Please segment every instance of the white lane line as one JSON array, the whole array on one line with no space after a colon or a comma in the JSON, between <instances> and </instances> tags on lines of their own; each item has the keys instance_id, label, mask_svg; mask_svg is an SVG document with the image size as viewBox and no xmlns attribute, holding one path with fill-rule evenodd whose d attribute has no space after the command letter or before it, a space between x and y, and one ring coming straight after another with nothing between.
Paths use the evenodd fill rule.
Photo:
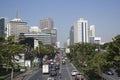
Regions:
<instances>
[{"instance_id":1,"label":"white lane line","mask_svg":"<svg viewBox=\"0 0 120 80\"><path fill-rule=\"evenodd\" d=\"M75 70L77 68L71 63L70 63Z\"/></svg>"},{"instance_id":2,"label":"white lane line","mask_svg":"<svg viewBox=\"0 0 120 80\"><path fill-rule=\"evenodd\" d=\"M71 73L68 68L68 65L66 64L67 71L69 76L70 80L72 80L72 77L70 73Z\"/></svg>"}]
</instances>

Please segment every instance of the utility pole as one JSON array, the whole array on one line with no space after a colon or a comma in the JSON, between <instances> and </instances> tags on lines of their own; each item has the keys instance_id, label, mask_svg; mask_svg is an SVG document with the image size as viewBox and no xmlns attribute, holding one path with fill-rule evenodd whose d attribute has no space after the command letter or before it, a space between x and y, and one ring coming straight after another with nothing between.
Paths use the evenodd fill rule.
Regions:
<instances>
[{"instance_id":1,"label":"utility pole","mask_svg":"<svg viewBox=\"0 0 120 80\"><path fill-rule=\"evenodd\" d=\"M13 73L13 68L12 66L11 76L11 80L13 80L13 75L14 71Z\"/></svg>"}]
</instances>

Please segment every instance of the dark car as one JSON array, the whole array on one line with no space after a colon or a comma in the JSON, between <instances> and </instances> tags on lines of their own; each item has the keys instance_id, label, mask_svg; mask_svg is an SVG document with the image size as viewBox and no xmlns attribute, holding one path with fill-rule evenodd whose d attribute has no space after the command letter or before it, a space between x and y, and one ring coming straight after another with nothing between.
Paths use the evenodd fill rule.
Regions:
<instances>
[{"instance_id":1,"label":"dark car","mask_svg":"<svg viewBox=\"0 0 120 80\"><path fill-rule=\"evenodd\" d=\"M50 76L57 76L57 74L56 70L51 70L50 72Z\"/></svg>"},{"instance_id":2,"label":"dark car","mask_svg":"<svg viewBox=\"0 0 120 80\"><path fill-rule=\"evenodd\" d=\"M60 65L58 64L55 65L56 70L58 70L60 67Z\"/></svg>"},{"instance_id":3,"label":"dark car","mask_svg":"<svg viewBox=\"0 0 120 80\"><path fill-rule=\"evenodd\" d=\"M112 70L108 70L107 73L109 75L114 75L114 72Z\"/></svg>"},{"instance_id":4,"label":"dark car","mask_svg":"<svg viewBox=\"0 0 120 80\"><path fill-rule=\"evenodd\" d=\"M55 70L56 72L56 68L55 65L53 65L50 67L50 71L51 71Z\"/></svg>"}]
</instances>

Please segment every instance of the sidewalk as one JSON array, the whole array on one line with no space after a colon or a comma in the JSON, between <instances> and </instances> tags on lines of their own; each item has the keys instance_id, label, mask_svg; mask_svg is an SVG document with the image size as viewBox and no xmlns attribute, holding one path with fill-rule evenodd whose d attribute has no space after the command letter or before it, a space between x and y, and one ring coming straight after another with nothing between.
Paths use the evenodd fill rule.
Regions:
<instances>
[{"instance_id":1,"label":"sidewalk","mask_svg":"<svg viewBox=\"0 0 120 80\"><path fill-rule=\"evenodd\" d=\"M24 72L20 74L13 78L13 80L27 80L32 76L39 71L39 68L37 67L33 68L31 68Z\"/></svg>"}]
</instances>

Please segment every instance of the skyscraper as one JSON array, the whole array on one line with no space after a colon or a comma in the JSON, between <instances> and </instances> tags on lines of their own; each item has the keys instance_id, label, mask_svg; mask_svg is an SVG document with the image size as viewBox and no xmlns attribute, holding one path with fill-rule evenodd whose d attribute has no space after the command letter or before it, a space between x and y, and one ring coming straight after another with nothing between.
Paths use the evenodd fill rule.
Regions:
<instances>
[{"instance_id":1,"label":"skyscraper","mask_svg":"<svg viewBox=\"0 0 120 80\"><path fill-rule=\"evenodd\" d=\"M15 37L19 37L20 33L28 33L28 27L27 22L22 21L19 17L18 15L18 11L16 14L16 18L14 18L14 19L10 21L10 30L9 28L10 32L10 36L14 35Z\"/></svg>"},{"instance_id":2,"label":"skyscraper","mask_svg":"<svg viewBox=\"0 0 120 80\"><path fill-rule=\"evenodd\" d=\"M88 21L82 18L81 18L75 22L74 25L74 43L83 42L89 42L89 38L88 27Z\"/></svg>"},{"instance_id":3,"label":"skyscraper","mask_svg":"<svg viewBox=\"0 0 120 80\"><path fill-rule=\"evenodd\" d=\"M53 29L54 25L53 20L50 18L47 18L40 20L40 29L45 29L45 28L49 29Z\"/></svg>"},{"instance_id":4,"label":"skyscraper","mask_svg":"<svg viewBox=\"0 0 120 80\"><path fill-rule=\"evenodd\" d=\"M91 25L89 28L89 37L95 37L95 25Z\"/></svg>"},{"instance_id":5,"label":"skyscraper","mask_svg":"<svg viewBox=\"0 0 120 80\"><path fill-rule=\"evenodd\" d=\"M46 18L41 20L40 21L40 28L42 33L50 34L51 36L51 44L54 46L56 46L57 38L57 29L54 28L54 23L52 19L50 18Z\"/></svg>"},{"instance_id":6,"label":"skyscraper","mask_svg":"<svg viewBox=\"0 0 120 80\"><path fill-rule=\"evenodd\" d=\"M95 34L95 25L91 25L89 28L89 43L101 44L101 37L96 37Z\"/></svg>"},{"instance_id":7,"label":"skyscraper","mask_svg":"<svg viewBox=\"0 0 120 80\"><path fill-rule=\"evenodd\" d=\"M51 34L50 32L51 36L51 44L54 46L56 46L57 38L57 29L51 29Z\"/></svg>"},{"instance_id":8,"label":"skyscraper","mask_svg":"<svg viewBox=\"0 0 120 80\"><path fill-rule=\"evenodd\" d=\"M7 33L9 25L9 20L6 18L1 18L0 21L0 36L4 36L7 37L8 33Z\"/></svg>"},{"instance_id":9,"label":"skyscraper","mask_svg":"<svg viewBox=\"0 0 120 80\"><path fill-rule=\"evenodd\" d=\"M70 45L73 45L74 43L74 26L72 26L70 30Z\"/></svg>"},{"instance_id":10,"label":"skyscraper","mask_svg":"<svg viewBox=\"0 0 120 80\"><path fill-rule=\"evenodd\" d=\"M95 26L93 25L92 24L89 28L89 43L95 43Z\"/></svg>"}]
</instances>

